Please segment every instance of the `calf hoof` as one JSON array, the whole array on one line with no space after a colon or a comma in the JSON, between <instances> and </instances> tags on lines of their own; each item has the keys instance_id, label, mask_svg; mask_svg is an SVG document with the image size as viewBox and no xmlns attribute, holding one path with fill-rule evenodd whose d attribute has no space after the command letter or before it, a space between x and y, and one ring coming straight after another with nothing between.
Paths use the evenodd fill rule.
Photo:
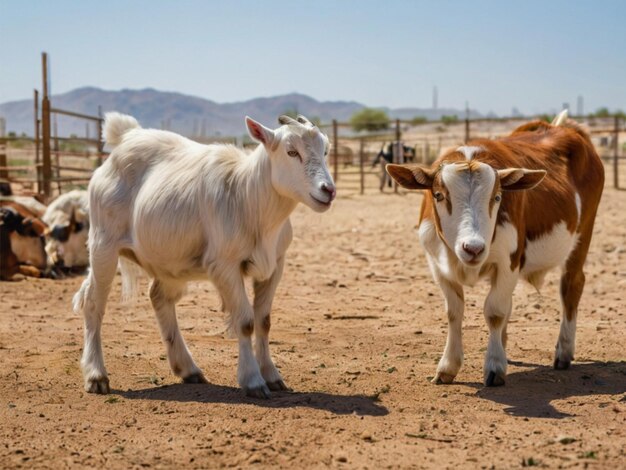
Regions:
<instances>
[{"instance_id":1,"label":"calf hoof","mask_svg":"<svg viewBox=\"0 0 626 470\"><path fill-rule=\"evenodd\" d=\"M258 387L250 388L244 388L244 393L245 391L246 396L253 398L268 399L271 397L271 392L267 385L263 385Z\"/></svg>"},{"instance_id":2,"label":"calf hoof","mask_svg":"<svg viewBox=\"0 0 626 470\"><path fill-rule=\"evenodd\" d=\"M501 386L505 385L505 376L492 371L490 371L487 376L486 380L485 381L485 386L490 387L494 387Z\"/></svg>"},{"instance_id":3,"label":"calf hoof","mask_svg":"<svg viewBox=\"0 0 626 470\"><path fill-rule=\"evenodd\" d=\"M108 377L103 377L98 379L90 379L86 381L85 386L85 390L89 393L102 394L106 394L110 393L109 381Z\"/></svg>"},{"instance_id":4,"label":"calf hoof","mask_svg":"<svg viewBox=\"0 0 626 470\"><path fill-rule=\"evenodd\" d=\"M282 380L278 380L278 381L271 382L267 382L267 387L272 391L292 391Z\"/></svg>"},{"instance_id":5,"label":"calf hoof","mask_svg":"<svg viewBox=\"0 0 626 470\"><path fill-rule=\"evenodd\" d=\"M571 360L565 360L561 359L557 358L555 358L553 366L555 370L565 370L569 368L571 364Z\"/></svg>"},{"instance_id":6,"label":"calf hoof","mask_svg":"<svg viewBox=\"0 0 626 470\"><path fill-rule=\"evenodd\" d=\"M432 379L431 383L438 385L445 384L450 384L454 381L455 377L454 375L443 373L437 373L433 379Z\"/></svg>"},{"instance_id":7,"label":"calf hoof","mask_svg":"<svg viewBox=\"0 0 626 470\"><path fill-rule=\"evenodd\" d=\"M183 378L183 383L190 384L208 384L208 382L202 373L195 373Z\"/></svg>"}]
</instances>

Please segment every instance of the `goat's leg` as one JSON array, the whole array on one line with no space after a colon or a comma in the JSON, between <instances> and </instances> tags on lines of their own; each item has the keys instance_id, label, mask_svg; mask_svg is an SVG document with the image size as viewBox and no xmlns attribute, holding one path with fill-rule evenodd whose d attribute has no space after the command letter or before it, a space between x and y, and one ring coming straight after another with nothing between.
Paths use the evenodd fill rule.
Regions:
<instances>
[{"instance_id":1,"label":"goat's leg","mask_svg":"<svg viewBox=\"0 0 626 470\"><path fill-rule=\"evenodd\" d=\"M438 365L436 374L431 383L440 384L447 384L452 382L458 373L462 365L463 359L462 326L464 311L464 300L463 289L461 285L455 282L450 281L440 276L438 280L444 295L449 327L445 349L442 357Z\"/></svg>"},{"instance_id":2,"label":"goat's leg","mask_svg":"<svg viewBox=\"0 0 626 470\"><path fill-rule=\"evenodd\" d=\"M79 290L74 297L74 309L77 313L82 310L84 317L84 346L81 364L85 385L85 390L90 393L108 394L110 390L108 378L104 363L101 341L101 325L105 310L107 299L116 271L118 256L117 250L106 244L93 244L90 253L90 271Z\"/></svg>"},{"instance_id":3,"label":"goat's leg","mask_svg":"<svg viewBox=\"0 0 626 470\"><path fill-rule=\"evenodd\" d=\"M235 333L239 342L238 382L240 386L248 396L260 398L270 398L270 391L262 375L257 361L254 355L251 336L254 330L254 311L246 293L243 276L238 265L236 268L212 273L212 277L222 297L224 308L228 315L229 329Z\"/></svg>"},{"instance_id":4,"label":"goat's leg","mask_svg":"<svg viewBox=\"0 0 626 470\"><path fill-rule=\"evenodd\" d=\"M512 310L512 295L518 279L518 271L511 272L509 266L503 266L494 276L491 283L491 289L485 301L484 314L489 330L489 337L484 366L484 382L486 386L504 386L507 367L507 361L505 349L507 324Z\"/></svg>"},{"instance_id":5,"label":"goat's leg","mask_svg":"<svg viewBox=\"0 0 626 470\"><path fill-rule=\"evenodd\" d=\"M159 325L163 341L166 345L169 364L174 374L182 378L185 383L207 383L201 371L194 362L181 334L177 321L175 309L175 305L181 297L184 290L184 284L162 281L156 278L152 283L150 289L150 297Z\"/></svg>"},{"instance_id":6,"label":"goat's leg","mask_svg":"<svg viewBox=\"0 0 626 470\"><path fill-rule=\"evenodd\" d=\"M271 325L271 308L274 295L282 275L284 264L284 256L277 261L276 269L270 278L264 281L254 281L254 298L255 346L256 358L259 364L261 373L270 390L276 391L289 389L285 384L280 373L272 361L269 349L269 333Z\"/></svg>"}]
</instances>

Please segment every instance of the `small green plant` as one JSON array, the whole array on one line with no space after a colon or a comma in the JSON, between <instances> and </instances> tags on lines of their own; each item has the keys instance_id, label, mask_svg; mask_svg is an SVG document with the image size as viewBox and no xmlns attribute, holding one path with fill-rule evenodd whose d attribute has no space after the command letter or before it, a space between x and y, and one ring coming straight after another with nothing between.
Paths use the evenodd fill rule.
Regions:
<instances>
[{"instance_id":1,"label":"small green plant","mask_svg":"<svg viewBox=\"0 0 626 470\"><path fill-rule=\"evenodd\" d=\"M388 129L390 120L387 114L382 110L370 108L365 108L353 114L353 115L350 119L350 123L353 129L358 132L361 131L375 131Z\"/></svg>"},{"instance_id":2,"label":"small green plant","mask_svg":"<svg viewBox=\"0 0 626 470\"><path fill-rule=\"evenodd\" d=\"M415 117L411 119L410 123L412 124L410 125L418 125L426 123L428 121L426 117L422 116L415 116Z\"/></svg>"}]
</instances>

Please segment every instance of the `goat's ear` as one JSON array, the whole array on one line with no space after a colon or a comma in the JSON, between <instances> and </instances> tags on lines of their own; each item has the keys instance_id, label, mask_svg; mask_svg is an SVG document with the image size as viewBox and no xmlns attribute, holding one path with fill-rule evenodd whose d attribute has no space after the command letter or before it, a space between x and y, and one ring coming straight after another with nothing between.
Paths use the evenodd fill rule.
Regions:
<instances>
[{"instance_id":1,"label":"goat's ear","mask_svg":"<svg viewBox=\"0 0 626 470\"><path fill-rule=\"evenodd\" d=\"M274 131L267 128L258 122L247 116L246 116L245 120L248 131L250 136L255 140L263 144L267 147L271 146L274 139Z\"/></svg>"},{"instance_id":2,"label":"goat's ear","mask_svg":"<svg viewBox=\"0 0 626 470\"><path fill-rule=\"evenodd\" d=\"M533 188L539 184L548 173L544 170L533 170L522 168L510 168L508 169L498 170L498 174L501 186L504 190L510 191L515 190L524 190Z\"/></svg>"},{"instance_id":3,"label":"goat's ear","mask_svg":"<svg viewBox=\"0 0 626 470\"><path fill-rule=\"evenodd\" d=\"M397 164L387 164L386 169L387 173L401 186L407 189L420 190L428 189L432 188L435 170L424 168L418 165L412 164L399 165Z\"/></svg>"}]
</instances>

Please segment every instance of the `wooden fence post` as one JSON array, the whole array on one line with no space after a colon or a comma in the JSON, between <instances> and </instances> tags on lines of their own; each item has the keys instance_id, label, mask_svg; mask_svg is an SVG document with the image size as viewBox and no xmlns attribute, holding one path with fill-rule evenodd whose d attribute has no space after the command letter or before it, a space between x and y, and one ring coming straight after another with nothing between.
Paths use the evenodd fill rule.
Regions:
<instances>
[{"instance_id":1,"label":"wooden fence post","mask_svg":"<svg viewBox=\"0 0 626 470\"><path fill-rule=\"evenodd\" d=\"M52 178L50 147L50 103L48 95L47 62L47 55L44 51L42 54L42 68L43 88L42 111L42 139L43 161L42 171L43 183L43 192L45 197L49 198L51 194L51 176Z\"/></svg>"},{"instance_id":2,"label":"wooden fence post","mask_svg":"<svg viewBox=\"0 0 626 470\"><path fill-rule=\"evenodd\" d=\"M102 113L102 108L100 105L98 108L98 115L99 119L97 122L97 152L98 154L97 159L97 163L98 167L102 165L102 157L104 145L102 133L103 122Z\"/></svg>"},{"instance_id":3,"label":"wooden fence post","mask_svg":"<svg viewBox=\"0 0 626 470\"><path fill-rule=\"evenodd\" d=\"M397 150L393 153L397 156L397 162L395 158L393 163L403 163L403 146L401 142L401 137L400 120L396 118L395 128L395 132L396 144L395 146ZM394 192L397 193L398 191L398 184L394 179Z\"/></svg>"},{"instance_id":4,"label":"wooden fence post","mask_svg":"<svg viewBox=\"0 0 626 470\"><path fill-rule=\"evenodd\" d=\"M40 194L43 192L42 177L40 162L41 161L40 154L40 130L39 107L39 93L36 88L34 91L34 129L35 151L35 168L37 183L37 193Z\"/></svg>"},{"instance_id":5,"label":"wooden fence post","mask_svg":"<svg viewBox=\"0 0 626 470\"><path fill-rule=\"evenodd\" d=\"M338 148L339 144L338 139L338 124L335 118L332 122L333 132L333 143L332 141L333 148L334 170L334 179L336 184L338 180Z\"/></svg>"},{"instance_id":6,"label":"wooden fence post","mask_svg":"<svg viewBox=\"0 0 626 470\"><path fill-rule=\"evenodd\" d=\"M6 169L8 166L7 158L7 154L6 150L8 141L4 138L0 138L0 179L8 179L9 175L8 174L8 169Z\"/></svg>"},{"instance_id":7,"label":"wooden fence post","mask_svg":"<svg viewBox=\"0 0 626 470\"><path fill-rule=\"evenodd\" d=\"M365 185L364 178L364 145L364 141L362 138L360 141L359 158L360 180L360 194L363 195L364 193L364 183Z\"/></svg>"},{"instance_id":8,"label":"wooden fence post","mask_svg":"<svg viewBox=\"0 0 626 470\"><path fill-rule=\"evenodd\" d=\"M614 147L613 170L614 188L619 190L619 175L618 171L619 165L618 166L619 160L619 117L616 115L614 118Z\"/></svg>"}]
</instances>

